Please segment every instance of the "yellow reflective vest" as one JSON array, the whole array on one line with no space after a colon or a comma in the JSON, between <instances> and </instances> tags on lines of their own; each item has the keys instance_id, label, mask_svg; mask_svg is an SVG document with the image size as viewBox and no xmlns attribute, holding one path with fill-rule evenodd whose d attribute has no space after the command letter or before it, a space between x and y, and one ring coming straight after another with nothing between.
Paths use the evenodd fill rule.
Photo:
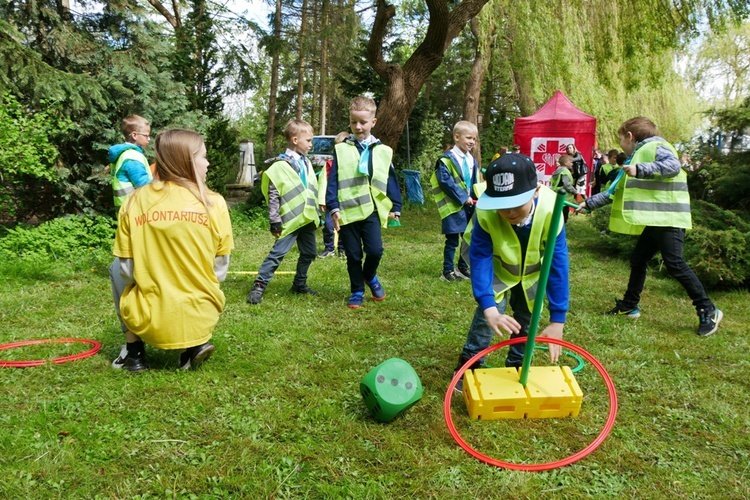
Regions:
<instances>
[{"instance_id":1,"label":"yellow reflective vest","mask_svg":"<svg viewBox=\"0 0 750 500\"><path fill-rule=\"evenodd\" d=\"M493 288L496 304L501 301L506 292L521 282L529 310L533 310L541 268L541 261L547 241L555 203L556 193L546 186L540 186L524 260L520 241L512 227L496 210L477 210L472 223L478 223L482 229L492 236L493 248L493 267L494 271ZM471 225L464 234L465 241L470 245ZM561 218L555 235L559 235L563 227L563 222ZM555 240L548 243L554 245Z\"/></svg>"},{"instance_id":2,"label":"yellow reflective vest","mask_svg":"<svg viewBox=\"0 0 750 500\"><path fill-rule=\"evenodd\" d=\"M387 194L387 185L393 150L384 144L370 145L370 159L372 166L372 179L358 171L360 156L359 151L355 145L347 142L343 142L334 146L337 160L338 188L337 197L339 202L340 226L366 219L376 209L382 228L387 227L388 215L393 205Z\"/></svg>"},{"instance_id":3,"label":"yellow reflective vest","mask_svg":"<svg viewBox=\"0 0 750 500\"><path fill-rule=\"evenodd\" d=\"M434 196L440 217L443 219L454 213L456 213L462 209L462 204L458 202L446 194L440 186L435 171L430 178L431 190ZM455 184L465 191L467 190L466 184L462 174L449 156L443 156L439 159L446 167Z\"/></svg>"},{"instance_id":4,"label":"yellow reflective vest","mask_svg":"<svg viewBox=\"0 0 750 500\"><path fill-rule=\"evenodd\" d=\"M280 214L282 221L282 227L281 238L310 223L315 223L316 227L320 222L318 207L318 188L315 173L309 161L305 160L307 187L304 186L297 171L286 157L279 157L268 169L263 172L261 188L267 203L269 198L269 183L273 183L280 196Z\"/></svg>"},{"instance_id":5,"label":"yellow reflective vest","mask_svg":"<svg viewBox=\"0 0 750 500\"><path fill-rule=\"evenodd\" d=\"M659 177L651 179L640 179L628 176L622 178L615 189L609 227L612 231L624 234L639 235L646 226L671 227L690 229L692 225L691 221L690 202L686 173L681 169L677 176L671 178ZM667 146L677 157L676 151L671 144L661 141L652 141L646 143L635 151L630 161L631 165L654 162L657 146Z\"/></svg>"},{"instance_id":6,"label":"yellow reflective vest","mask_svg":"<svg viewBox=\"0 0 750 500\"><path fill-rule=\"evenodd\" d=\"M136 189L131 182L122 180L117 177L117 174L127 160L137 161L143 164L148 175L149 182L153 181L153 176L147 160L144 154L134 149L125 149L119 156L114 166L110 166L114 203L115 207L121 207L128 195Z\"/></svg>"}]
</instances>

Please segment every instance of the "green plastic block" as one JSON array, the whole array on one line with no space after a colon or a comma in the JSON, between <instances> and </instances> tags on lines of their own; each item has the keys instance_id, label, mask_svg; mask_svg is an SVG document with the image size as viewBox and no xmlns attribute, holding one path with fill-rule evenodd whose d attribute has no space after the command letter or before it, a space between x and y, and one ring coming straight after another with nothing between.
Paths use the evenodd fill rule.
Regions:
<instances>
[{"instance_id":1,"label":"green plastic block","mask_svg":"<svg viewBox=\"0 0 750 500\"><path fill-rule=\"evenodd\" d=\"M365 404L371 412L375 419L381 422L390 422L422 398L423 390L420 379L412 367L404 360L397 358L392 358L383 362L368 373L362 380L360 384L360 390Z\"/></svg>"}]
</instances>

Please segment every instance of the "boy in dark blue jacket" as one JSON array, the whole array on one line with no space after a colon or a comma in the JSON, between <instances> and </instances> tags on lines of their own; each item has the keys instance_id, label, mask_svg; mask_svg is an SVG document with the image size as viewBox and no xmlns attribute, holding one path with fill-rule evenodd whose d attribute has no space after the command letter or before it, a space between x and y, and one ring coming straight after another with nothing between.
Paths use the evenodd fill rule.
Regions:
<instances>
[{"instance_id":1,"label":"boy in dark blue jacket","mask_svg":"<svg viewBox=\"0 0 750 500\"><path fill-rule=\"evenodd\" d=\"M477 128L472 122L460 121L455 124L453 131L455 145L452 149L444 153L437 161L434 172L430 179L432 191L442 220L442 232L445 236L442 274L441 279L447 281L456 281L470 278L469 266L461 256L459 256L457 271L454 265L454 260L459 241L472 217L476 200L471 189L477 183L477 162L470 152L476 143L478 133Z\"/></svg>"},{"instance_id":2,"label":"boy in dark blue jacket","mask_svg":"<svg viewBox=\"0 0 750 500\"><path fill-rule=\"evenodd\" d=\"M472 357L488 347L494 334L502 335L503 330L513 338L528 334L545 244L555 244L555 249L546 291L550 316L550 324L541 332L541 336L562 339L569 304L568 255L565 227L561 220L554 243L547 242L556 194L545 186L538 185L536 170L531 159L521 154L512 153L504 155L490 165L486 171L487 189L477 202L476 213L472 221L468 253L472 272L472 289L478 305L456 370ZM522 367L525 344L511 345L505 363L506 367ZM550 361L557 362L561 349L559 345L550 344ZM513 309L513 316L504 314L508 305ZM460 382L455 389L461 391L463 386ZM470 368L481 367L481 361Z\"/></svg>"}]
</instances>

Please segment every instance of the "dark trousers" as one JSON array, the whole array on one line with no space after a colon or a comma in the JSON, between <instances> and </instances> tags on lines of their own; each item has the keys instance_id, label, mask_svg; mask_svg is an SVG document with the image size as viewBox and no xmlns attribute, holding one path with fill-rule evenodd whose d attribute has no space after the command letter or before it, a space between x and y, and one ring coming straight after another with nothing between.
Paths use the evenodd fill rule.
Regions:
<instances>
[{"instance_id":1,"label":"dark trousers","mask_svg":"<svg viewBox=\"0 0 750 500\"><path fill-rule=\"evenodd\" d=\"M324 251L334 251L335 232L332 218L329 212L327 210L325 213L325 222L322 230L323 236Z\"/></svg>"},{"instance_id":2,"label":"dark trousers","mask_svg":"<svg viewBox=\"0 0 750 500\"><path fill-rule=\"evenodd\" d=\"M445 235L443 270L444 273L454 271L454 261L456 250L459 245L460 239L463 233L453 233ZM458 266L459 270L463 270L468 269L468 265L463 258L463 256L459 255Z\"/></svg>"},{"instance_id":3,"label":"dark trousers","mask_svg":"<svg viewBox=\"0 0 750 500\"><path fill-rule=\"evenodd\" d=\"M625 306L634 307L638 305L645 282L648 262L659 251L668 272L674 278L684 287L697 310L714 307L712 301L708 297L701 283L691 268L687 264L682 255L684 240L685 230L680 228L666 227L655 227L647 226L639 238L630 260L631 270L628 287L623 300Z\"/></svg>"},{"instance_id":4,"label":"dark trousers","mask_svg":"<svg viewBox=\"0 0 750 500\"><path fill-rule=\"evenodd\" d=\"M365 280L369 282L375 277L383 252L380 221L376 210L364 220L349 223L340 227L339 238L345 250L347 259L347 269L350 280L351 292L364 292Z\"/></svg>"},{"instance_id":5,"label":"dark trousers","mask_svg":"<svg viewBox=\"0 0 750 500\"><path fill-rule=\"evenodd\" d=\"M276 240L271 250L260 266L256 280L267 283L272 279L275 272L296 241L299 251L299 256L296 268L296 273L293 280L293 284L299 286L306 284L308 270L311 264L316 257L316 241L315 232L316 228L315 224L311 223L283 237Z\"/></svg>"},{"instance_id":6,"label":"dark trousers","mask_svg":"<svg viewBox=\"0 0 750 500\"><path fill-rule=\"evenodd\" d=\"M475 355L489 346L495 333L489 326L480 307L477 307L468 333L466 342L459 357L458 368ZM527 337L531 316L522 286L518 284L509 291L497 306L499 312L505 315L509 303L513 311L513 316L521 326L521 331L517 334L513 334L510 338ZM505 367L522 367L525 348L525 343L511 345L505 361ZM474 364L472 369L480 365Z\"/></svg>"}]
</instances>

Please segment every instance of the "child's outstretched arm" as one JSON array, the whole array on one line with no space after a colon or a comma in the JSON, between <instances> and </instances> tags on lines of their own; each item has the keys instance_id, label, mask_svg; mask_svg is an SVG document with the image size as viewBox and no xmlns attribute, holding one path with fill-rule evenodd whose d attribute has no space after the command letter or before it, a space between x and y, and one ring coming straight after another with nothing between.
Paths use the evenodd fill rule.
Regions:
<instances>
[{"instance_id":1,"label":"child's outstretched arm","mask_svg":"<svg viewBox=\"0 0 750 500\"><path fill-rule=\"evenodd\" d=\"M648 163L640 163L636 165L626 165L622 168L628 169L629 168L635 170L631 176L639 178L651 179L656 177L669 178L677 176L681 169L681 164L679 160L669 148L662 145L658 145L655 154L655 161Z\"/></svg>"}]
</instances>

